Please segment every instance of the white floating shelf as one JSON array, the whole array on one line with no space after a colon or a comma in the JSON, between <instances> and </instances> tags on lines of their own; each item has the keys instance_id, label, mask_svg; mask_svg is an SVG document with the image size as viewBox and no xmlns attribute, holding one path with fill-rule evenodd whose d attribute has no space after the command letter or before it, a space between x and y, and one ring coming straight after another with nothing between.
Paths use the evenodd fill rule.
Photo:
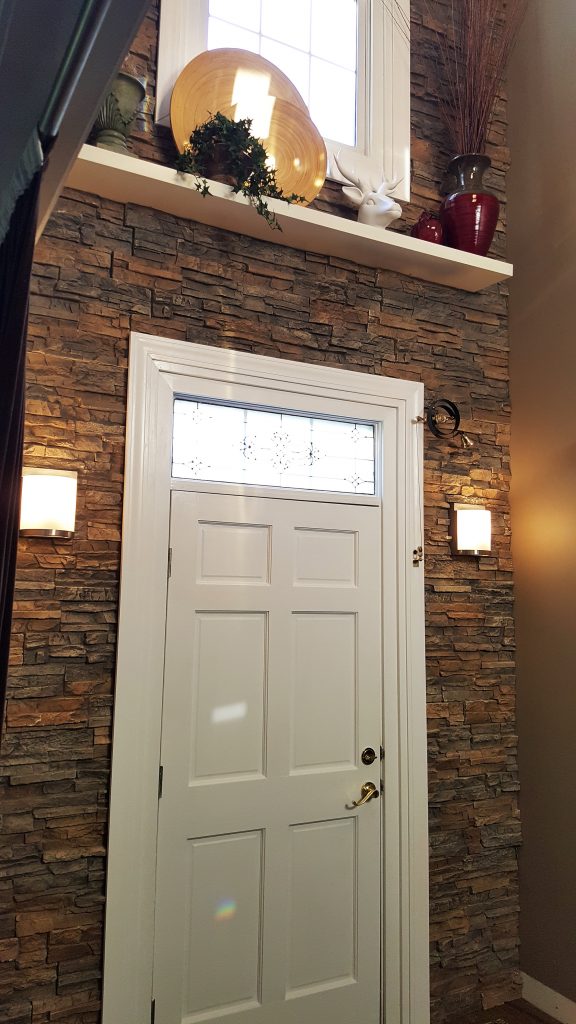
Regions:
<instances>
[{"instance_id":1,"label":"white floating shelf","mask_svg":"<svg viewBox=\"0 0 576 1024\"><path fill-rule=\"evenodd\" d=\"M268 199L270 207L277 215L282 231L272 231L243 196L232 196L229 187L215 182L210 184L212 196L203 198L196 189L193 177L159 165L102 149L84 145L66 183L69 187L121 202L140 205L251 237L300 250L338 257L366 266L389 270L431 282L473 292L510 278L514 272L511 264L423 241L388 230L380 230L308 208Z\"/></svg>"}]
</instances>

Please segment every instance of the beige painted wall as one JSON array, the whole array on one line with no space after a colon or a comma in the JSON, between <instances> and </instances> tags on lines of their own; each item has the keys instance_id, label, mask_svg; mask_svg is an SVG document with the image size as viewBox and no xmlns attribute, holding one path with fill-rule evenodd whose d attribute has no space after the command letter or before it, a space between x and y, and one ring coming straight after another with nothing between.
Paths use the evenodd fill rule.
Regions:
<instances>
[{"instance_id":1,"label":"beige painted wall","mask_svg":"<svg viewBox=\"0 0 576 1024\"><path fill-rule=\"evenodd\" d=\"M513 550L516 574L521 804L524 839L520 860L521 898L521 967L528 975L576 1002L576 0L533 0L513 60L510 78L510 133L513 163L508 187L510 255L517 266L511 294L512 496Z\"/></svg>"}]
</instances>

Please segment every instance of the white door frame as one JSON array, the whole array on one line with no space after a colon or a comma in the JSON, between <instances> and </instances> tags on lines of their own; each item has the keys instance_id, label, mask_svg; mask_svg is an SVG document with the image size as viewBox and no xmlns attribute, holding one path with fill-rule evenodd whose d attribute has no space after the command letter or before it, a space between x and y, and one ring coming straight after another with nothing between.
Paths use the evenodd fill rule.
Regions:
<instances>
[{"instance_id":1,"label":"white door frame","mask_svg":"<svg viewBox=\"0 0 576 1024\"><path fill-rule=\"evenodd\" d=\"M422 460L418 419L423 410L423 386L418 383L131 333L118 655L114 722L105 945L103 1024L148 1024L151 1014L157 814L168 563L173 395L190 392L191 383L196 396L228 393L231 401L238 386L260 389L262 405L284 404L286 408L301 408L304 395L312 412L316 401L329 400L338 414L386 424L380 449L383 515L391 547L384 544L383 637L384 667L384 871L383 1002L385 1024L427 1024L429 1018L428 877L428 816L424 638L424 590L422 561L413 564L413 551L422 544Z\"/></svg>"}]
</instances>

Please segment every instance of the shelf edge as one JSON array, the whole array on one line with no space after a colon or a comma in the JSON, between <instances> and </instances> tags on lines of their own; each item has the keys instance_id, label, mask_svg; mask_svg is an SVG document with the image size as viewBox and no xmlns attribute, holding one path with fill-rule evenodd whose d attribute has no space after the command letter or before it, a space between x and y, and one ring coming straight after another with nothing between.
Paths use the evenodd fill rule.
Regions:
<instances>
[{"instance_id":1,"label":"shelf edge","mask_svg":"<svg viewBox=\"0 0 576 1024\"><path fill-rule=\"evenodd\" d=\"M169 168L133 157L84 145L66 183L68 187L120 202L142 206L265 241L398 273L432 283L474 292L512 277L513 268L510 263L467 253L415 239L397 232L371 228L350 220L305 207L288 205L276 200L268 200L270 207L277 215L282 231L272 231L264 219L258 216L243 196L231 196L229 187L215 182L210 183L211 195L203 198L195 187L194 179Z\"/></svg>"}]
</instances>

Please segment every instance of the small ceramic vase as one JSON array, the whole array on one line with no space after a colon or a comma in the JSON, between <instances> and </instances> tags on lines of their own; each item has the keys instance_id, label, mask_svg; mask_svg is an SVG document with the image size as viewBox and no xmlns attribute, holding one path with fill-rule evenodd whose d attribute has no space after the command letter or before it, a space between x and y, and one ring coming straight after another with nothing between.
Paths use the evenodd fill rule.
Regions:
<instances>
[{"instance_id":1,"label":"small ceramic vase","mask_svg":"<svg viewBox=\"0 0 576 1024\"><path fill-rule=\"evenodd\" d=\"M411 232L411 236L427 241L442 244L444 239L444 230L439 216L429 211L423 211L417 223L413 225Z\"/></svg>"}]
</instances>

